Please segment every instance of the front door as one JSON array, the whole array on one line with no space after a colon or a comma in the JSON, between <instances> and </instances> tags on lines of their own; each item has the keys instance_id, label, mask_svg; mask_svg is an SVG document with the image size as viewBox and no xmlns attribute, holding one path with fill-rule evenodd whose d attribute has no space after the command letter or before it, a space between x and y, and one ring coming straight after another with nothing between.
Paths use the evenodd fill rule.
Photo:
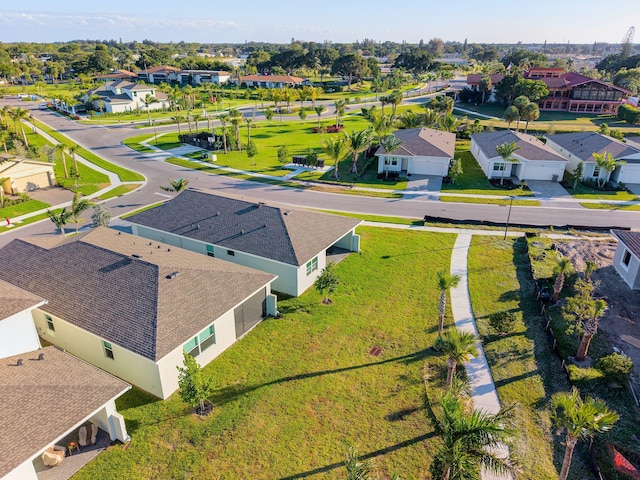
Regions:
<instances>
[{"instance_id":1,"label":"front door","mask_svg":"<svg viewBox=\"0 0 640 480\"><path fill-rule=\"evenodd\" d=\"M519 164L515 163L512 163L511 166L511 171L510 176L515 177L517 177L518 170Z\"/></svg>"}]
</instances>

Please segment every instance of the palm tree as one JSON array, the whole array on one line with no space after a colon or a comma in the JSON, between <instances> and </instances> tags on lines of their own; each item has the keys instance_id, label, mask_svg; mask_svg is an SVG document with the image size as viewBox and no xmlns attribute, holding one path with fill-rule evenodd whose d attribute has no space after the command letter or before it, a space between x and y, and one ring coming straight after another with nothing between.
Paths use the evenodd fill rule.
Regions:
<instances>
[{"instance_id":1,"label":"palm tree","mask_svg":"<svg viewBox=\"0 0 640 480\"><path fill-rule=\"evenodd\" d=\"M195 129L196 135L198 132L198 121L202 115L195 113L191 115L195 125Z\"/></svg>"},{"instance_id":2,"label":"palm tree","mask_svg":"<svg viewBox=\"0 0 640 480\"><path fill-rule=\"evenodd\" d=\"M518 120L519 116L519 114L518 110L515 106L511 105L505 111L503 115L504 119L507 123L507 127L509 130L512 123L512 122Z\"/></svg>"},{"instance_id":3,"label":"palm tree","mask_svg":"<svg viewBox=\"0 0 640 480\"><path fill-rule=\"evenodd\" d=\"M181 122L184 121L184 116L180 115L176 115L172 117L171 116L171 120L177 123L179 136L181 135L181 130L180 125L181 127Z\"/></svg>"},{"instance_id":4,"label":"palm tree","mask_svg":"<svg viewBox=\"0 0 640 480\"><path fill-rule=\"evenodd\" d=\"M283 95L281 90L277 88L272 88L270 92L270 97L271 101L273 101L275 110L279 110L278 108L279 102L283 100Z\"/></svg>"},{"instance_id":5,"label":"palm tree","mask_svg":"<svg viewBox=\"0 0 640 480\"><path fill-rule=\"evenodd\" d=\"M287 112L290 113L291 111L291 102L295 101L298 95L295 89L291 88L284 88L282 92L284 101L286 102L287 106Z\"/></svg>"},{"instance_id":6,"label":"palm tree","mask_svg":"<svg viewBox=\"0 0 640 480\"><path fill-rule=\"evenodd\" d=\"M383 139L380 143L384 150L387 155L389 155L403 144L403 141L400 140L392 134ZM389 176L388 175L388 160L386 160L384 164L385 177Z\"/></svg>"},{"instance_id":7,"label":"palm tree","mask_svg":"<svg viewBox=\"0 0 640 480\"><path fill-rule=\"evenodd\" d=\"M361 461L355 447L354 446L350 446L347 453L347 458L345 462L345 466L347 473L346 480L372 480L371 474L373 470L372 465L370 460Z\"/></svg>"},{"instance_id":8,"label":"palm tree","mask_svg":"<svg viewBox=\"0 0 640 480\"><path fill-rule=\"evenodd\" d=\"M238 151L241 151L241 143L239 135L239 127L241 120L241 116L231 116L229 122L234 126L235 136L237 144L237 147Z\"/></svg>"},{"instance_id":9,"label":"palm tree","mask_svg":"<svg viewBox=\"0 0 640 480\"><path fill-rule=\"evenodd\" d=\"M229 115L227 114L222 114L217 118L219 119L222 126L222 134L224 153L228 153L227 143L226 138L227 128L226 130L226 125L229 120Z\"/></svg>"},{"instance_id":10,"label":"palm tree","mask_svg":"<svg viewBox=\"0 0 640 480\"><path fill-rule=\"evenodd\" d=\"M392 115L386 115L382 112L373 111L369 118L367 119L370 123L373 130L377 138L379 144L381 145L384 137L388 136L394 128L394 121Z\"/></svg>"},{"instance_id":11,"label":"palm tree","mask_svg":"<svg viewBox=\"0 0 640 480\"><path fill-rule=\"evenodd\" d=\"M346 100L336 100L334 103L335 108L336 122L336 129L340 124L340 120L341 116L345 114L347 102Z\"/></svg>"},{"instance_id":12,"label":"palm tree","mask_svg":"<svg viewBox=\"0 0 640 480\"><path fill-rule=\"evenodd\" d=\"M77 167L76 153L78 149L78 145L74 144L68 148L69 153L71 154L74 168L76 173L79 173L78 166Z\"/></svg>"},{"instance_id":13,"label":"palm tree","mask_svg":"<svg viewBox=\"0 0 640 480\"><path fill-rule=\"evenodd\" d=\"M455 116L451 113L446 113L441 117L440 122L440 126L443 131L450 132L454 132L462 124L462 120Z\"/></svg>"},{"instance_id":14,"label":"palm tree","mask_svg":"<svg viewBox=\"0 0 640 480\"><path fill-rule=\"evenodd\" d=\"M485 469L494 474L501 475L515 472L516 468L508 457L500 455L505 443L513 435L512 418L513 407L505 408L494 414L479 410L468 412L458 396L450 389L439 402L442 413L438 416L434 415L435 429L443 440L443 444L435 456L430 468L431 478L442 480L462 480L479 478L480 470Z\"/></svg>"},{"instance_id":15,"label":"palm tree","mask_svg":"<svg viewBox=\"0 0 640 480\"><path fill-rule=\"evenodd\" d=\"M515 98L513 102L513 106L517 107L518 113L516 131L519 131L519 124L524 112L524 108L530 103L530 101L527 96L522 95Z\"/></svg>"},{"instance_id":16,"label":"palm tree","mask_svg":"<svg viewBox=\"0 0 640 480\"><path fill-rule=\"evenodd\" d=\"M530 121L534 121L538 119L540 115L539 106L535 103L529 103L523 108L523 112L522 116L526 123L524 132L527 133L528 127Z\"/></svg>"},{"instance_id":17,"label":"palm tree","mask_svg":"<svg viewBox=\"0 0 640 480\"><path fill-rule=\"evenodd\" d=\"M169 180L170 186L166 187L164 186L160 186L161 189L166 191L178 193L186 189L189 182L189 180L185 178L178 178L174 180Z\"/></svg>"},{"instance_id":18,"label":"palm tree","mask_svg":"<svg viewBox=\"0 0 640 480\"><path fill-rule=\"evenodd\" d=\"M367 149L373 138L373 134L372 129L369 127L359 132L353 131L349 138L349 143L352 153L352 165L350 170L353 174L358 173L357 164L358 157L359 153Z\"/></svg>"},{"instance_id":19,"label":"palm tree","mask_svg":"<svg viewBox=\"0 0 640 480\"><path fill-rule=\"evenodd\" d=\"M457 328L450 328L442 336L441 344L443 353L448 356L447 365L448 370L447 375L446 386L451 387L456 369L458 364L467 362L471 357L477 355L477 337L472 333L463 331Z\"/></svg>"},{"instance_id":20,"label":"palm tree","mask_svg":"<svg viewBox=\"0 0 640 480\"><path fill-rule=\"evenodd\" d=\"M324 111L326 111L326 107L323 105L317 105L313 107L318 117L318 130L320 127L321 116Z\"/></svg>"},{"instance_id":21,"label":"palm tree","mask_svg":"<svg viewBox=\"0 0 640 480\"><path fill-rule=\"evenodd\" d=\"M340 134L327 140L323 147L323 151L334 161L334 178L339 181L339 162L346 156L349 146L349 139L346 135Z\"/></svg>"},{"instance_id":22,"label":"palm tree","mask_svg":"<svg viewBox=\"0 0 640 480\"><path fill-rule=\"evenodd\" d=\"M11 177L0 177L0 207L1 209L4 205L5 198L4 195L4 183L11 179L9 178Z\"/></svg>"},{"instance_id":23,"label":"palm tree","mask_svg":"<svg viewBox=\"0 0 640 480\"><path fill-rule=\"evenodd\" d=\"M594 336L597 334L599 318L605 313L607 306L606 300L601 299L596 299L591 306L591 315L584 325L584 332L576 354L575 359L582 362L587 356L590 343Z\"/></svg>"},{"instance_id":24,"label":"palm tree","mask_svg":"<svg viewBox=\"0 0 640 480\"><path fill-rule=\"evenodd\" d=\"M590 397L583 400L578 389L574 387L570 392L560 392L553 395L551 400L552 418L555 425L566 432L565 441L565 453L560 473L559 480L567 480L574 450L579 440L592 438L597 433L604 433L611 429L619 417L617 413L609 409L604 401Z\"/></svg>"},{"instance_id":25,"label":"palm tree","mask_svg":"<svg viewBox=\"0 0 640 480\"><path fill-rule=\"evenodd\" d=\"M572 265L569 259L565 257L559 259L554 270L556 274L556 279L554 283L552 301L555 303L558 299L561 292L564 286L565 277L572 269Z\"/></svg>"},{"instance_id":26,"label":"palm tree","mask_svg":"<svg viewBox=\"0 0 640 480\"><path fill-rule=\"evenodd\" d=\"M506 143L506 142L496 147L496 150L499 156L502 157L503 161L502 175L501 176L500 184L503 185L504 176L509 162L516 163L519 161L512 156L515 151L521 148L514 143L516 142Z\"/></svg>"},{"instance_id":27,"label":"palm tree","mask_svg":"<svg viewBox=\"0 0 640 480\"><path fill-rule=\"evenodd\" d=\"M68 223L71 216L71 212L67 211L64 207L61 212L58 214L52 211L48 210L46 213L50 219L60 231L61 235L65 237L65 231L64 226Z\"/></svg>"},{"instance_id":28,"label":"palm tree","mask_svg":"<svg viewBox=\"0 0 640 480\"><path fill-rule=\"evenodd\" d=\"M614 159L610 152L604 152L600 154L594 151L592 155L595 160L596 165L600 172L598 176L597 183L601 189L609 179L611 173L615 170L617 166L627 163L623 161L618 161Z\"/></svg>"},{"instance_id":29,"label":"palm tree","mask_svg":"<svg viewBox=\"0 0 640 480\"><path fill-rule=\"evenodd\" d=\"M395 90L395 91L388 95L388 103L390 103L392 107L392 116L395 117L396 113L397 106L401 104L403 99L402 92L398 90Z\"/></svg>"},{"instance_id":30,"label":"palm tree","mask_svg":"<svg viewBox=\"0 0 640 480\"><path fill-rule=\"evenodd\" d=\"M29 117L29 112L25 109L23 109L18 107L18 108L14 110L14 119L20 126L21 131L24 143L25 143L26 147L30 147L24 130L24 126L22 120Z\"/></svg>"},{"instance_id":31,"label":"palm tree","mask_svg":"<svg viewBox=\"0 0 640 480\"><path fill-rule=\"evenodd\" d=\"M87 199L80 199L81 194L80 192L76 192L72 201L71 209L70 214L72 221L76 226L76 235L79 230L79 224L85 220L80 217L81 213L90 208L93 204Z\"/></svg>"},{"instance_id":32,"label":"palm tree","mask_svg":"<svg viewBox=\"0 0 640 480\"><path fill-rule=\"evenodd\" d=\"M69 178L66 162L65 153L66 146L63 143L59 143L55 145L55 149L60 152L61 156L64 173L65 178Z\"/></svg>"},{"instance_id":33,"label":"palm tree","mask_svg":"<svg viewBox=\"0 0 640 480\"><path fill-rule=\"evenodd\" d=\"M413 110L407 110L398 117L398 123L401 129L409 129L418 128L422 126L423 122L423 115L412 111Z\"/></svg>"},{"instance_id":34,"label":"palm tree","mask_svg":"<svg viewBox=\"0 0 640 480\"><path fill-rule=\"evenodd\" d=\"M147 112L148 118L148 125L151 126L151 122L150 111L149 106L153 103L158 103L158 101L156 98L149 94L147 94L144 99L144 104Z\"/></svg>"},{"instance_id":35,"label":"palm tree","mask_svg":"<svg viewBox=\"0 0 640 480\"><path fill-rule=\"evenodd\" d=\"M256 94L258 98L261 102L261 108L264 109L264 100L268 98L269 97L269 93L267 89L263 88L257 88L256 90Z\"/></svg>"},{"instance_id":36,"label":"palm tree","mask_svg":"<svg viewBox=\"0 0 640 480\"><path fill-rule=\"evenodd\" d=\"M247 144L248 146L250 142L251 144L251 128L257 127L256 126L256 124L251 117L245 117L244 120L246 124L247 130Z\"/></svg>"},{"instance_id":37,"label":"palm tree","mask_svg":"<svg viewBox=\"0 0 640 480\"><path fill-rule=\"evenodd\" d=\"M8 132L5 130L0 130L0 143L2 143L4 150L4 154L8 153L8 150L6 142L9 137Z\"/></svg>"},{"instance_id":38,"label":"palm tree","mask_svg":"<svg viewBox=\"0 0 640 480\"><path fill-rule=\"evenodd\" d=\"M440 290L439 305L439 316L438 323L439 335L442 336L444 329L444 322L447 299L447 291L451 288L456 288L458 285L461 279L460 275L447 273L446 271L442 270L437 273L438 283L438 289Z\"/></svg>"}]
</instances>

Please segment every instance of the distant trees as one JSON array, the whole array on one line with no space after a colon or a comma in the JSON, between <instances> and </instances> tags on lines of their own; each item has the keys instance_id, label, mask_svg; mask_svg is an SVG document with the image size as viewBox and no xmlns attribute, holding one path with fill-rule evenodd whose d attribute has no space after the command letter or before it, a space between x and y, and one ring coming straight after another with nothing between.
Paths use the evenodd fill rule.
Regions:
<instances>
[{"instance_id":1,"label":"distant trees","mask_svg":"<svg viewBox=\"0 0 640 480\"><path fill-rule=\"evenodd\" d=\"M332 63L331 72L333 75L337 75L347 80L348 84L349 91L353 82L358 82L363 78L369 74L369 68L367 63L363 57L353 53L349 53L339 57Z\"/></svg>"}]
</instances>

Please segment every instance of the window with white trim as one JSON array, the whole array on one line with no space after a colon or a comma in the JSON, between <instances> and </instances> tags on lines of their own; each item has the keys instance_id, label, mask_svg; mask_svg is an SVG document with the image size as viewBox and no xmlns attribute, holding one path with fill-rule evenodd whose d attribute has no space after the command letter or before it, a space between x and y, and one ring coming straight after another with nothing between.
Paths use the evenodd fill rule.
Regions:
<instances>
[{"instance_id":1,"label":"window with white trim","mask_svg":"<svg viewBox=\"0 0 640 480\"><path fill-rule=\"evenodd\" d=\"M505 163L501 162L495 162L493 165L493 170L496 171L504 171L505 169Z\"/></svg>"},{"instance_id":2,"label":"window with white trim","mask_svg":"<svg viewBox=\"0 0 640 480\"><path fill-rule=\"evenodd\" d=\"M318 270L318 257L315 257L315 258L308 262L307 261L306 268L306 275L309 275L314 271Z\"/></svg>"},{"instance_id":3,"label":"window with white trim","mask_svg":"<svg viewBox=\"0 0 640 480\"><path fill-rule=\"evenodd\" d=\"M48 329L51 332L55 332L55 328L52 317L46 314L45 313L45 317Z\"/></svg>"},{"instance_id":4,"label":"window with white trim","mask_svg":"<svg viewBox=\"0 0 640 480\"><path fill-rule=\"evenodd\" d=\"M593 177L599 177L600 173L600 167L596 164L595 166L594 164Z\"/></svg>"},{"instance_id":5,"label":"window with white trim","mask_svg":"<svg viewBox=\"0 0 640 480\"><path fill-rule=\"evenodd\" d=\"M114 356L113 349L111 343L110 343L106 341L102 341L104 352L106 357L110 359L114 360Z\"/></svg>"}]
</instances>

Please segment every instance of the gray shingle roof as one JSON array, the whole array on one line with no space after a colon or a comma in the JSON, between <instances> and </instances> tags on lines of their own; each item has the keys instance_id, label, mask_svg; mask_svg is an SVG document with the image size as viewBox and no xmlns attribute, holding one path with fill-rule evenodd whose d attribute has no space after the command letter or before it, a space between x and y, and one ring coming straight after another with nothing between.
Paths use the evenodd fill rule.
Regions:
<instances>
[{"instance_id":1,"label":"gray shingle roof","mask_svg":"<svg viewBox=\"0 0 640 480\"><path fill-rule=\"evenodd\" d=\"M85 234L65 239L61 237L41 237L25 240L15 240L0 250L0 278L43 297L49 301L41 309L109 341L149 359L157 361L195 335L220 316L275 279L273 275L177 248L153 242L107 228L98 228ZM180 272L174 279L165 278L173 272Z\"/></svg>"},{"instance_id":2,"label":"gray shingle roof","mask_svg":"<svg viewBox=\"0 0 640 480\"><path fill-rule=\"evenodd\" d=\"M612 232L628 249L633 255L640 259L640 232L636 232L619 230L612 230Z\"/></svg>"},{"instance_id":3,"label":"gray shingle roof","mask_svg":"<svg viewBox=\"0 0 640 480\"><path fill-rule=\"evenodd\" d=\"M280 206L262 204L213 194L203 190L187 189L170 201L160 206L127 218L130 222L228 248L296 266L300 266L334 243L361 223L361 220Z\"/></svg>"},{"instance_id":4,"label":"gray shingle roof","mask_svg":"<svg viewBox=\"0 0 640 480\"><path fill-rule=\"evenodd\" d=\"M45 300L38 296L21 288L15 286L7 282L0 280L0 303L1 307L0 316L0 321L20 312L43 304Z\"/></svg>"},{"instance_id":5,"label":"gray shingle roof","mask_svg":"<svg viewBox=\"0 0 640 480\"><path fill-rule=\"evenodd\" d=\"M0 402L2 409L0 416L0 444L3 453L0 457L0 477L4 476L25 461L53 443L109 401L116 398L130 388L128 384L109 374L54 347L47 347L43 349L6 358L0 362ZM16 365L18 358L23 360L21 367ZM44 354L43 360L37 360L40 353Z\"/></svg>"},{"instance_id":6,"label":"gray shingle roof","mask_svg":"<svg viewBox=\"0 0 640 480\"><path fill-rule=\"evenodd\" d=\"M550 135L545 135L545 137L580 159L587 162L594 162L595 160L592 155L594 152L598 153L609 152L616 159L622 159L627 160L627 157L640 154L640 149L633 147L618 140L595 132L575 132ZM640 160L632 160L633 163L640 162Z\"/></svg>"},{"instance_id":7,"label":"gray shingle roof","mask_svg":"<svg viewBox=\"0 0 640 480\"><path fill-rule=\"evenodd\" d=\"M442 157L453 158L455 151L455 141L456 137L454 133L446 132L423 127L418 128L394 131L394 136L404 143L390 154L398 155L421 156L434 157ZM388 154L383 147L379 147L375 155Z\"/></svg>"},{"instance_id":8,"label":"gray shingle roof","mask_svg":"<svg viewBox=\"0 0 640 480\"><path fill-rule=\"evenodd\" d=\"M475 142L488 159L498 156L496 147L505 143L510 143L515 142L519 149L513 154L526 160L557 161L566 162L566 159L561 156L534 136L520 132L515 132L508 129L503 131L498 131L475 134L471 135L471 139Z\"/></svg>"}]
</instances>

